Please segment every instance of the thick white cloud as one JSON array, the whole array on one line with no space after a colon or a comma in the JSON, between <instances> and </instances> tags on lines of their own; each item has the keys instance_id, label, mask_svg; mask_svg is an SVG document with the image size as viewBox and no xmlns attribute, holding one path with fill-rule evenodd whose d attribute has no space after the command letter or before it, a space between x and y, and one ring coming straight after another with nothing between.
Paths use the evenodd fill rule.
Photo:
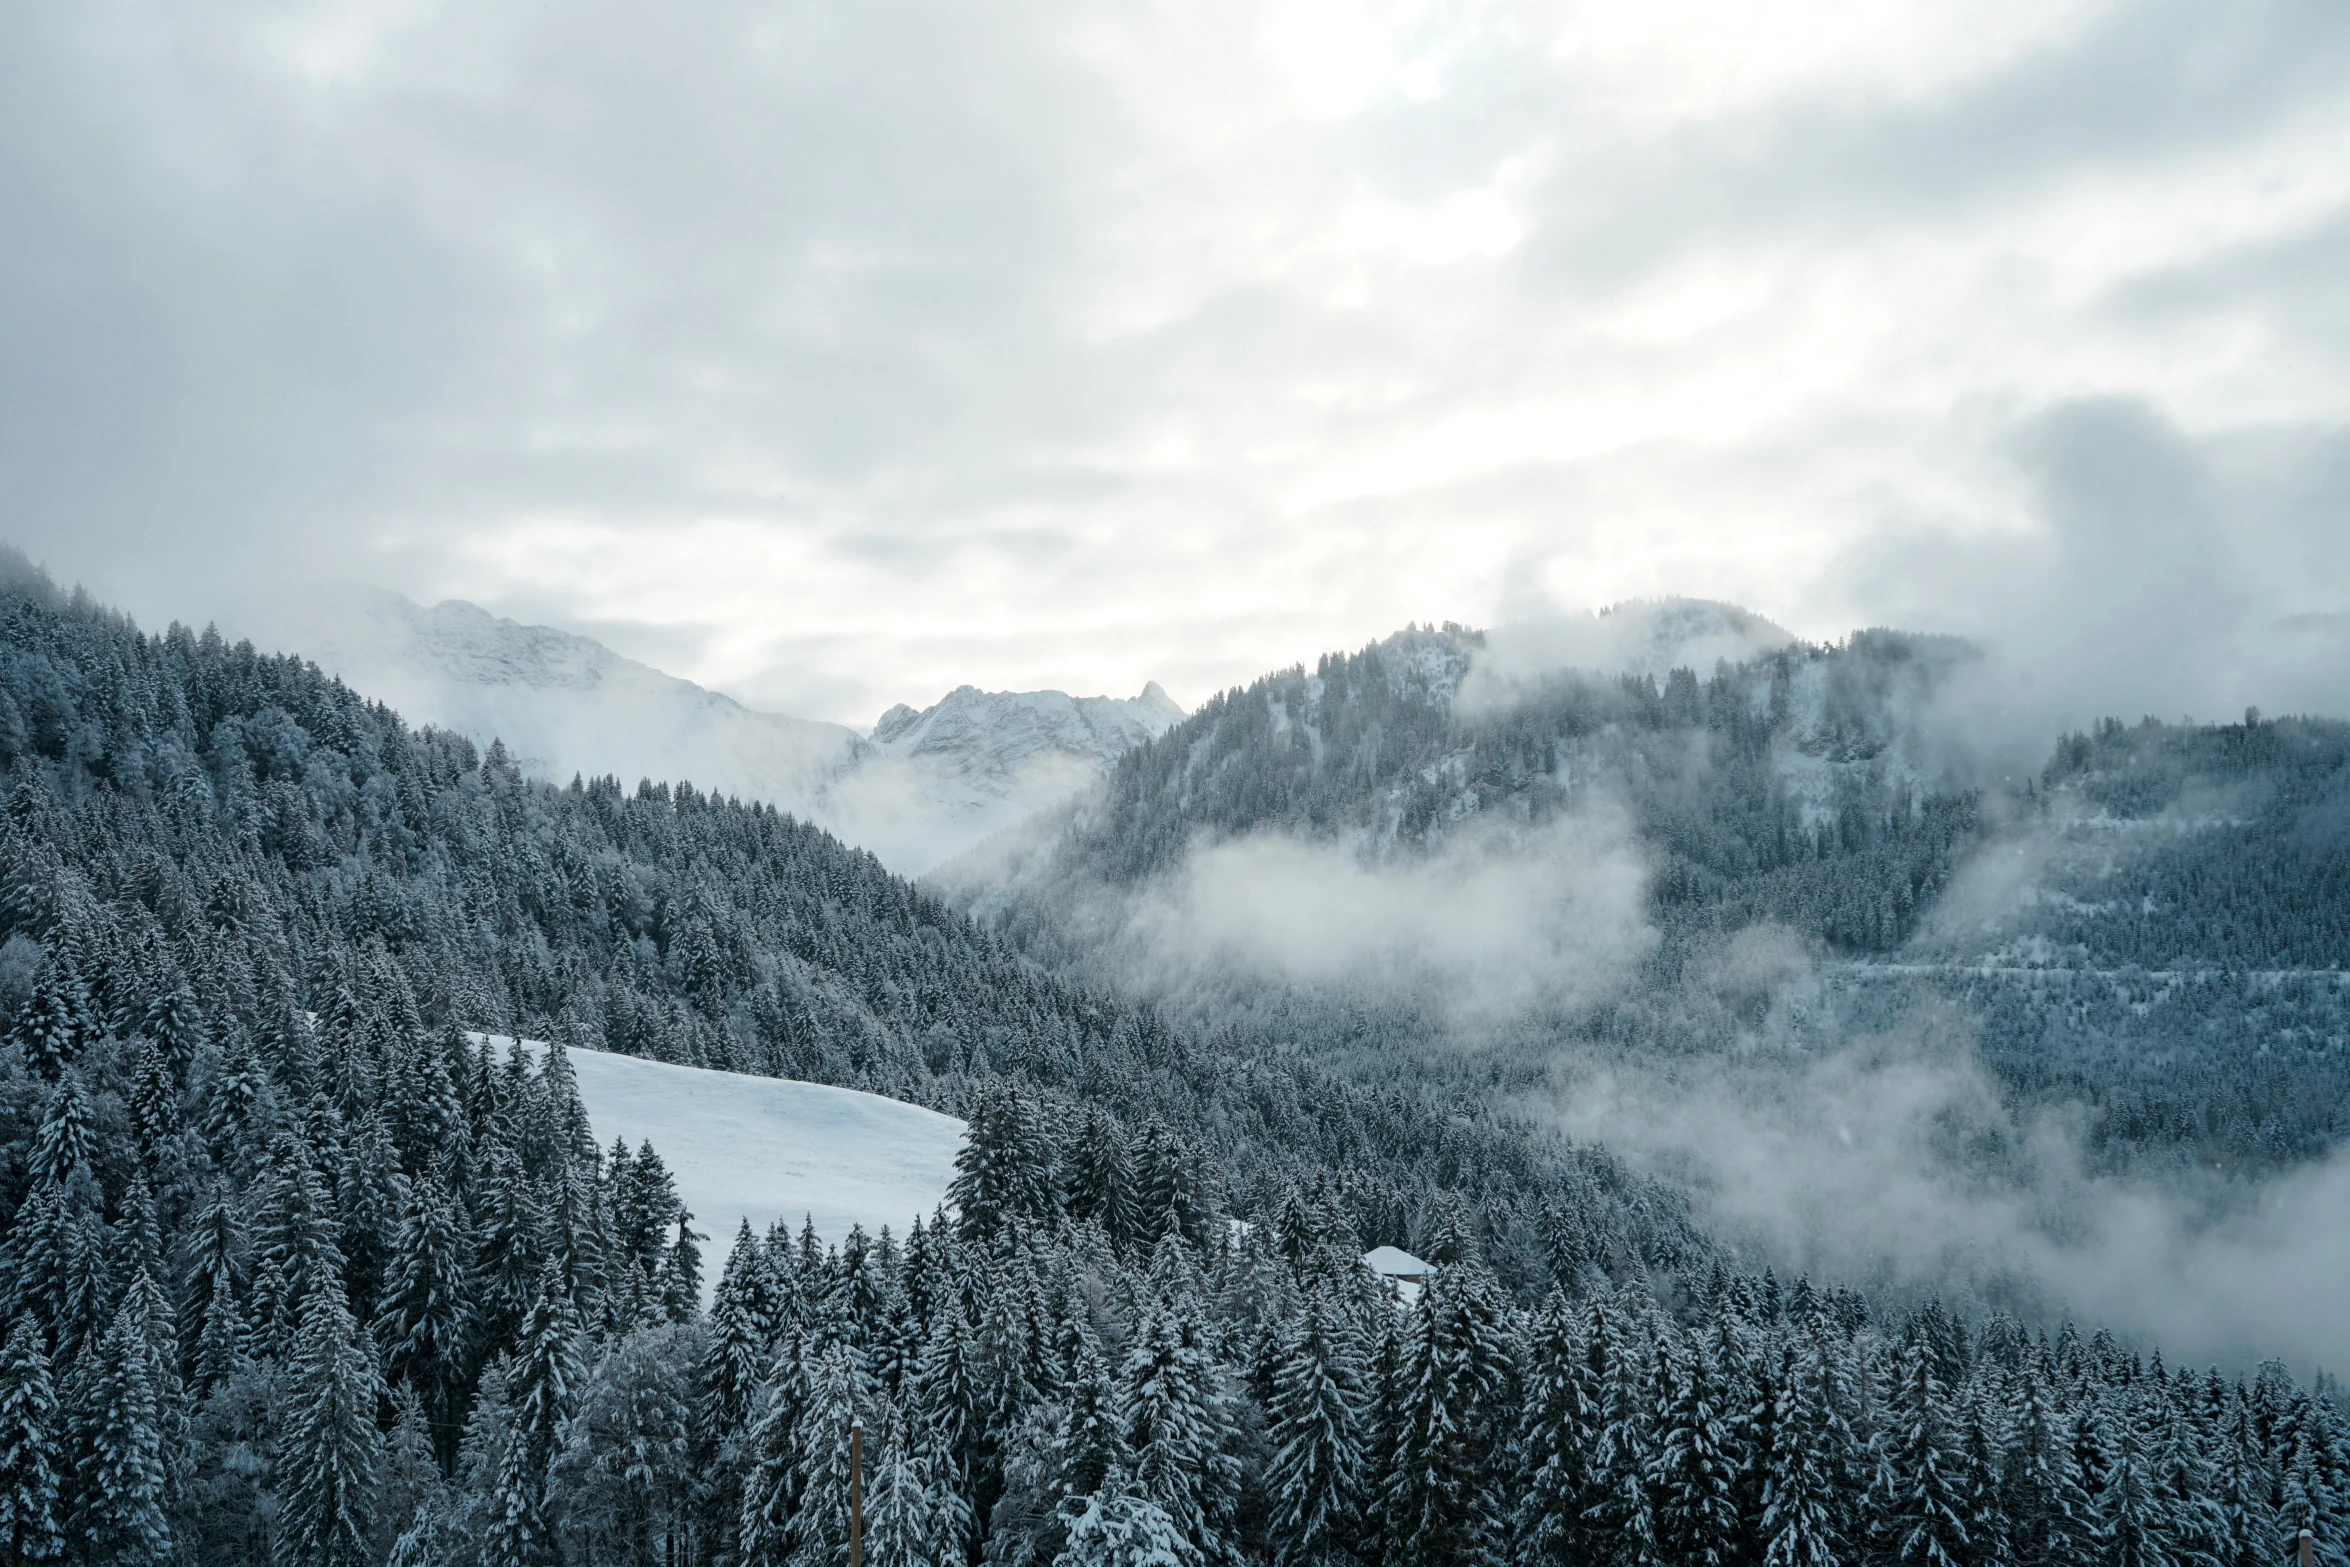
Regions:
<instances>
[{"instance_id":1,"label":"thick white cloud","mask_svg":"<svg viewBox=\"0 0 2350 1567\"><path fill-rule=\"evenodd\" d=\"M2344 574L2310 571L2344 530L2341 453L2350 402L2350 15L2332 0L1719 4L1400 3L613 5L371 3L253 6L97 0L0 16L0 530L149 619L224 613L306 574L345 573L595 632L630 654L774 707L854 721L959 683L1128 691L1157 676L1183 697L1420 620L1669 592L1742 600L1812 635L1864 618L1966 621L1961 592L1883 565L1884 549L2064 553L2084 514L2046 438L2086 395L2135 405L2221 496L2245 499L2230 617L2350 609ZM2144 493L2111 473L2125 542Z\"/></svg>"},{"instance_id":2,"label":"thick white cloud","mask_svg":"<svg viewBox=\"0 0 2350 1567\"><path fill-rule=\"evenodd\" d=\"M1465 1039L1537 1010L1578 1016L1622 990L1658 943L1646 909L1647 867L1627 818L1609 806L1530 828L1481 822L1455 832L1431 855L1365 859L1358 845L1268 832L1197 846L1168 877L1090 915L1105 919L1122 980L1148 994L1239 978L1330 990L1385 1004L1418 1006Z\"/></svg>"}]
</instances>

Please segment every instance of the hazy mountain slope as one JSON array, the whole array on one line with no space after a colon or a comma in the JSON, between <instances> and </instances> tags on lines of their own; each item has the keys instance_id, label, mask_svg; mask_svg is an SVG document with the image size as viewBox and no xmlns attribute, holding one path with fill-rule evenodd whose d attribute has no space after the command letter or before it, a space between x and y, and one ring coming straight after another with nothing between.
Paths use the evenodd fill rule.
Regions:
<instances>
[{"instance_id":1,"label":"hazy mountain slope","mask_svg":"<svg viewBox=\"0 0 2350 1567\"><path fill-rule=\"evenodd\" d=\"M683 785L561 787L531 780L452 733L417 729L309 665L177 626L151 637L0 551L0 764L12 781L0 844L0 1029L62 1012L74 1039L177 1008L203 1038L299 1043L313 1014L337 1030L359 994L414 1026L485 1028L685 1065L820 1082L961 1111L985 1081L1013 1080L1058 1108L1088 1102L1153 1135L1166 1158L1209 1189L1225 1174L1242 1213L1291 1175L1329 1180L1365 1234L1418 1246L1446 1191L1473 1191L1490 1222L1526 1245L1501 1264L1514 1283L1538 1284L1548 1266L1530 1228L1547 1205L1564 1205L1579 1257L1666 1270L1706 1251L1669 1187L1632 1178L1605 1155L1458 1099L1365 1090L1307 1066L1173 1028L1146 1009L1055 977L932 897L808 822Z\"/></svg>"},{"instance_id":2,"label":"hazy mountain slope","mask_svg":"<svg viewBox=\"0 0 2350 1567\"><path fill-rule=\"evenodd\" d=\"M1429 851L1480 820L1535 827L1599 801L1628 810L1647 849L1659 918L1720 929L1772 917L1852 951L1896 946L1949 874L1955 848L1975 830L1972 794L1934 775L1915 722L1939 682L1969 651L1951 640L1869 631L1836 648L1791 647L1745 664L1651 675L1519 667L1502 689L1483 674L1484 634L1450 628L1411 632L1222 694L1114 768L1103 796L1077 809L993 887L967 879L962 894L997 915L1071 877L1128 885L1170 870L1202 843L1267 832L1343 841L1372 858Z\"/></svg>"},{"instance_id":3,"label":"hazy mountain slope","mask_svg":"<svg viewBox=\"0 0 2350 1567\"><path fill-rule=\"evenodd\" d=\"M1934 956L2008 966L2264 971L2350 968L2350 724L2314 719L2261 720L2254 715L2242 723L2199 726L2103 721L2093 731L2064 737L1995 849L1954 893L1922 945Z\"/></svg>"},{"instance_id":4,"label":"hazy mountain slope","mask_svg":"<svg viewBox=\"0 0 2350 1567\"><path fill-rule=\"evenodd\" d=\"M482 744L499 739L524 771L562 783L574 775L612 775L631 787L640 779L692 780L699 789L772 803L803 817L815 816L831 780L870 751L864 740L846 726L755 711L715 692L620 656L591 638L496 617L468 603L450 600L427 609L393 593L355 594L333 614L319 617L301 651L330 672L417 721L443 725Z\"/></svg>"},{"instance_id":5,"label":"hazy mountain slope","mask_svg":"<svg viewBox=\"0 0 2350 1567\"><path fill-rule=\"evenodd\" d=\"M2254 1169L2319 1157L2349 1132L2350 1056L2350 728L2313 719L2190 728L2109 723L2058 744L2043 776L1986 793L1938 720L1936 695L1973 654L1951 640L1866 631L1835 647L1786 646L1740 664L1618 676L1493 657L1497 634L1418 630L1223 694L1117 766L1107 790L999 862L955 869L956 895L985 919L1068 971L1139 987L1196 1024L1277 1040L1373 1081L1409 1069L1509 1093L1549 1093L1567 1044L1590 1060L1730 1059L1764 1036L1813 1054L1862 1038L1907 1038L1945 1014L2020 1103L2079 1103L2091 1155ZM1519 983L1516 970L1567 976L1561 983Z\"/></svg>"},{"instance_id":6,"label":"hazy mountain slope","mask_svg":"<svg viewBox=\"0 0 2350 1567\"><path fill-rule=\"evenodd\" d=\"M1922 989L1954 1001L1975 1019L1977 1048L2006 1081L2035 1096L2096 1106L2088 1134L2101 1146L2167 1151L2181 1163L2228 1168L2288 1164L2320 1157L2350 1136L2350 724L2313 718L2198 726L2109 721L2060 741L2040 778L2001 803L2001 819L1901 954L1839 971L1834 984L1855 1019L1881 1023Z\"/></svg>"},{"instance_id":7,"label":"hazy mountain slope","mask_svg":"<svg viewBox=\"0 0 2350 1567\"><path fill-rule=\"evenodd\" d=\"M1154 683L1138 699L1072 698L1060 692L984 693L966 685L922 713L902 705L885 714L870 743L846 726L763 712L619 655L588 637L496 617L458 600L427 608L390 593L364 593L324 605L301 622L299 646L324 668L415 719L451 728L485 746L499 739L525 772L562 782L573 776L690 781L707 792L772 803L868 849L900 873L916 874L1092 783L1117 756L1182 715Z\"/></svg>"}]
</instances>

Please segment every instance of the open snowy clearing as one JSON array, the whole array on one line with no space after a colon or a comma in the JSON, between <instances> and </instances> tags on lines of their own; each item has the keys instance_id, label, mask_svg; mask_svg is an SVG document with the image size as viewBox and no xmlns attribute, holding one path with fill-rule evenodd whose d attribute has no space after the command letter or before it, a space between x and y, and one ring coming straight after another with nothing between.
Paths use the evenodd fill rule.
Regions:
<instances>
[{"instance_id":1,"label":"open snowy clearing","mask_svg":"<svg viewBox=\"0 0 2350 1567\"><path fill-rule=\"evenodd\" d=\"M795 1232L807 1221L825 1241L837 1244L855 1224L875 1235L884 1224L901 1237L915 1218L927 1216L944 1201L966 1124L942 1113L864 1092L797 1081L714 1071L583 1049L567 1051L595 1137L606 1149L617 1136L634 1149L649 1139L671 1173L697 1230L712 1237L707 1276L713 1279L742 1219L762 1233L778 1219ZM534 1058L544 1055L543 1043L522 1041ZM508 1039L493 1035L502 1054Z\"/></svg>"}]
</instances>

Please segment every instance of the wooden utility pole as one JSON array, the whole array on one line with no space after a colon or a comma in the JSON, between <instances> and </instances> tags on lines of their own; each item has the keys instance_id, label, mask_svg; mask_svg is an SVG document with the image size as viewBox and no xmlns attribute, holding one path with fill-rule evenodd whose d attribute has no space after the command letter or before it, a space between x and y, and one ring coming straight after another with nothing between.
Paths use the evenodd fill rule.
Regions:
<instances>
[{"instance_id":1,"label":"wooden utility pole","mask_svg":"<svg viewBox=\"0 0 2350 1567\"><path fill-rule=\"evenodd\" d=\"M2298 1559L2299 1567L2314 1567L2314 1543L2312 1530L2304 1529L2299 1532L2298 1543Z\"/></svg>"},{"instance_id":2,"label":"wooden utility pole","mask_svg":"<svg viewBox=\"0 0 2350 1567\"><path fill-rule=\"evenodd\" d=\"M862 1425L861 1416L853 1419L851 1435L850 1497L851 1507L849 1542L849 1567L861 1567L861 1465ZM2305 1545L2303 1567L2308 1567Z\"/></svg>"}]
</instances>

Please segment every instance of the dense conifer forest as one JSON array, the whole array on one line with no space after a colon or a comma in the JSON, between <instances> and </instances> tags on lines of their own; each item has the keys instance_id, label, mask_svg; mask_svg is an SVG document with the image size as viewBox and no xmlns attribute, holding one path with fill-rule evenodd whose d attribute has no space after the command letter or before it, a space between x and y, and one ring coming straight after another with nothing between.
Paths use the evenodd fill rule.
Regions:
<instances>
[{"instance_id":1,"label":"dense conifer forest","mask_svg":"<svg viewBox=\"0 0 2350 1567\"><path fill-rule=\"evenodd\" d=\"M848 1561L849 1453L860 1454L864 1555L875 1564L1464 1563L2243 1567L2284 1561L2302 1528L2339 1565L2350 1508L2350 1426L2331 1383L2167 1367L2151 1346L1757 1274L1698 1232L1676 1193L1434 1079L1364 1081L1211 1020L1172 1019L1071 979L808 826L685 785L526 781L501 752L405 724L304 664L177 627L153 636L13 562L0 589L0 1217L0 1561L825 1567ZM655 1147L597 1146L571 1080L566 1045L853 1086L950 1109L971 1122L950 1206L902 1235L700 1234ZM1829 831L1759 795L1690 806L1657 897L1708 930L1767 911L1862 953L1892 946L1948 874L1975 803L1866 777L1871 706L1843 715L1854 808ZM1614 732L1758 711L1724 676L1558 698L1560 732L1605 708ZM2192 768L2135 733L2098 735L2068 776ZM1215 811L1320 810L1305 770L1234 791ZM1360 1263L1373 1244L1410 1246L1433 1270L1411 1300ZM1138 875L1177 840L1137 817L1100 852ZM1132 761L1119 788L1178 774L1182 731ZM1347 743L1379 777L1422 753L1363 731ZM489 1047L484 1029L548 1038L543 1062Z\"/></svg>"},{"instance_id":2,"label":"dense conifer forest","mask_svg":"<svg viewBox=\"0 0 2350 1567\"><path fill-rule=\"evenodd\" d=\"M1763 925L1804 947L1823 992L1805 1019L1779 1022L1813 1047L1886 1030L1940 1002L1973 1019L1974 1050L2021 1102L2083 1107L2096 1156L2119 1165L2265 1172L2321 1156L2341 1139L2350 1065L2350 724L2297 717L2204 725L2109 719L2060 740L2037 775L1987 781L1934 723L1934 698L1975 656L1962 643L1881 631L1662 678L1551 672L1481 696L1472 675L1484 636L1449 627L1413 631L1224 693L1119 765L1105 794L1011 851L1008 884L954 888L986 923L1060 971L1115 979L1126 965L1103 907L1150 896L1199 847L1259 834L1349 844L1367 864L1409 862L1482 825L1526 835L1596 801L1626 814L1647 876L1642 916L1659 936L1633 983L1567 1011L1536 1009L1487 1032L1473 1056L1438 1047L1443 1018L1339 983L1280 985L1212 971L1161 995L1162 1011L1201 1030L1242 1030L1368 1082L1440 1074L1490 1090L1538 1087L1563 1047L1592 1056L1728 1057L1752 1040L1758 1019L1692 984L1736 933ZM1953 877L1977 855L2028 866L2039 886L1989 922L1936 917Z\"/></svg>"}]
</instances>

